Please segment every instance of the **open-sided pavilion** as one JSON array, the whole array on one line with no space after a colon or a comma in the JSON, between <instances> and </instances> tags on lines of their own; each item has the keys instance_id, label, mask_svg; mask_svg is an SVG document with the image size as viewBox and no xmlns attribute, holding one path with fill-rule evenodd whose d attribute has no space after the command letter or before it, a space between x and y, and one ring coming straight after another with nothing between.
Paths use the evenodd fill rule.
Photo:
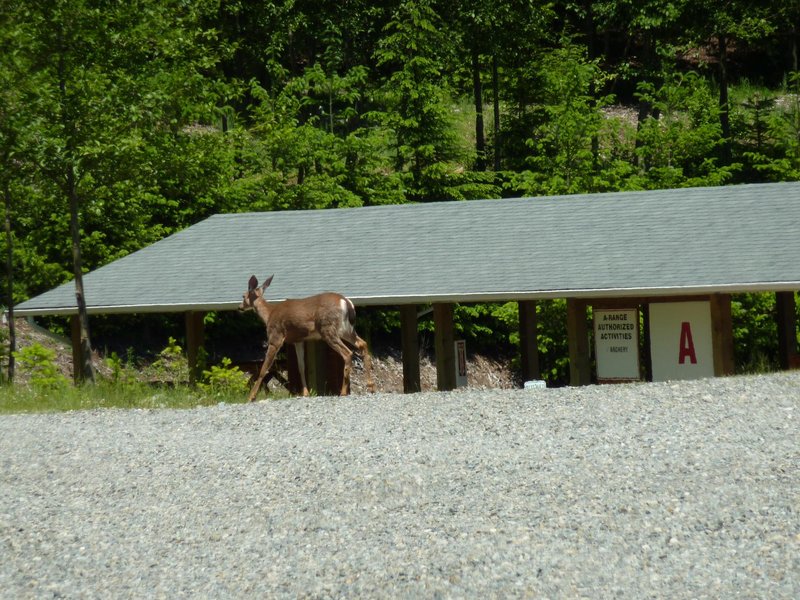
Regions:
<instances>
[{"instance_id":1,"label":"open-sided pavilion","mask_svg":"<svg viewBox=\"0 0 800 600\"><path fill-rule=\"evenodd\" d=\"M236 310L250 275L276 275L268 295L271 300L305 296L328 290L342 292L357 305L400 307L405 391L420 389L416 317L420 305L433 305L438 388L455 387L455 355L453 340L453 303L500 301L519 301L523 377L539 378L536 338L536 302L543 299L566 298L571 384L582 385L592 380L586 307L644 307L664 301L702 300L710 302L715 375L733 373L731 294L742 292L776 292L780 356L784 368L797 363L796 291L800 289L800 183L775 183L719 187L383 206L342 209L226 214L216 215L84 276L87 309L90 314L181 312L186 314L188 355L192 364L203 341L203 317L206 312ZM15 307L17 316L77 315L74 285L68 282Z\"/></svg>"}]
</instances>

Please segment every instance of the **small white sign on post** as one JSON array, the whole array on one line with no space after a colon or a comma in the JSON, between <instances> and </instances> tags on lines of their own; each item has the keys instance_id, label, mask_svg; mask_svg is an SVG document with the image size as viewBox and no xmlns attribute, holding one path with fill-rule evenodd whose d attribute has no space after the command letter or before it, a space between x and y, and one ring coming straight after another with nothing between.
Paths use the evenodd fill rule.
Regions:
<instances>
[{"instance_id":1,"label":"small white sign on post","mask_svg":"<svg viewBox=\"0 0 800 600\"><path fill-rule=\"evenodd\" d=\"M456 375L456 387L467 387L467 369L466 346L465 340L455 340L455 353L456 359L455 363Z\"/></svg>"},{"instance_id":2,"label":"small white sign on post","mask_svg":"<svg viewBox=\"0 0 800 600\"><path fill-rule=\"evenodd\" d=\"M598 383L640 380L639 343L639 313L637 308L630 309L593 309L594 325L595 351Z\"/></svg>"}]
</instances>

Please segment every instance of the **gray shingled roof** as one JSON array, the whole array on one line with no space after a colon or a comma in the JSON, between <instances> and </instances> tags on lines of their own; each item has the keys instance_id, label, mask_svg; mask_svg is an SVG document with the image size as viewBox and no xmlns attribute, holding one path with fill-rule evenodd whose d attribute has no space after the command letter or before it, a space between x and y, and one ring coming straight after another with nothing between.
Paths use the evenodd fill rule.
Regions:
<instances>
[{"instance_id":1,"label":"gray shingled roof","mask_svg":"<svg viewBox=\"0 0 800 600\"><path fill-rule=\"evenodd\" d=\"M603 297L800 289L800 182L722 187L372 207L313 211L219 214L84 276L87 305L91 313L154 312L236 309L252 273L260 278L276 274L268 296L275 300L333 290L349 295L357 304L389 305L435 301L478 301L564 297ZM75 312L74 286L70 282L16 306L17 315L68 314Z\"/></svg>"}]
</instances>

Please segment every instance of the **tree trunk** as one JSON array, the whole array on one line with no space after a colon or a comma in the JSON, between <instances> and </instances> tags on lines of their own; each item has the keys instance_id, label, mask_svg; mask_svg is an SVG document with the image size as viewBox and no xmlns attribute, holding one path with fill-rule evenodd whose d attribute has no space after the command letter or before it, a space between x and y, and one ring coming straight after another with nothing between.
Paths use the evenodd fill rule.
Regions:
<instances>
[{"instance_id":1,"label":"tree trunk","mask_svg":"<svg viewBox=\"0 0 800 600\"><path fill-rule=\"evenodd\" d=\"M725 35L720 34L718 39L719 47L719 53L718 58L719 62L720 88L719 97L720 121L722 137L722 144L720 150L721 165L725 166L730 165L732 157L731 146L731 139L730 116L728 90L727 55L727 40Z\"/></svg>"},{"instance_id":2,"label":"tree trunk","mask_svg":"<svg viewBox=\"0 0 800 600\"><path fill-rule=\"evenodd\" d=\"M75 158L76 153L75 124L70 106L67 81L66 45L63 39L63 31L59 31L58 73L60 97L61 121L66 133L64 172L64 190L69 206L73 262L73 271L75 279L76 302L78 311L81 365L74 364L74 379L94 383L95 378L89 334L89 330L82 275L82 262L80 244L79 203L77 188Z\"/></svg>"},{"instance_id":3,"label":"tree trunk","mask_svg":"<svg viewBox=\"0 0 800 600\"><path fill-rule=\"evenodd\" d=\"M500 140L501 142L500 125L499 87L498 67L496 55L492 55L492 85L493 107L494 129L494 139L493 150L494 170L500 172L501 163Z\"/></svg>"},{"instance_id":4,"label":"tree trunk","mask_svg":"<svg viewBox=\"0 0 800 600\"><path fill-rule=\"evenodd\" d=\"M75 179L74 166L70 164L67 170L67 189L69 198L70 224L72 243L73 265L75 280L75 288L80 330L81 365L73 365L76 372L80 368L81 380L95 383L95 374L92 362L92 353L89 332L88 314L86 307L82 274L82 261L80 245L79 205Z\"/></svg>"},{"instance_id":5,"label":"tree trunk","mask_svg":"<svg viewBox=\"0 0 800 600\"><path fill-rule=\"evenodd\" d=\"M476 47L472 49L472 63L473 85L474 99L476 114L475 122L476 140L476 153L477 155L475 167L477 171L486 171L485 142L484 124L483 113L483 93L480 72L480 63L478 49Z\"/></svg>"},{"instance_id":6,"label":"tree trunk","mask_svg":"<svg viewBox=\"0 0 800 600\"><path fill-rule=\"evenodd\" d=\"M16 339L14 313L13 286L13 245L11 222L11 194L8 181L6 181L4 186L5 214L5 228L7 247L6 263L7 285L8 313L9 325L8 370L7 374L9 383L13 383L15 371L15 360L14 353L16 350Z\"/></svg>"},{"instance_id":7,"label":"tree trunk","mask_svg":"<svg viewBox=\"0 0 800 600\"><path fill-rule=\"evenodd\" d=\"M597 34L594 19L591 1L587 1L585 5L585 32L587 39L587 51L589 60L592 61L596 59L596 40ZM596 131L591 137L592 163L593 172L597 173L599 169L599 136ZM597 111L597 102L600 92L597 88L596 81L591 81L589 90L591 99L590 103L592 110Z\"/></svg>"},{"instance_id":8,"label":"tree trunk","mask_svg":"<svg viewBox=\"0 0 800 600\"><path fill-rule=\"evenodd\" d=\"M634 148L638 151L643 145L641 138L638 134L648 117L652 116L653 107L651 103L642 96L640 96L638 102L637 127L637 134ZM652 69L653 57L653 38L649 33L645 33L643 47L643 60L645 77L649 79L652 75L654 69ZM636 160L637 166L641 169L647 169L649 166L642 156L636 151Z\"/></svg>"}]
</instances>

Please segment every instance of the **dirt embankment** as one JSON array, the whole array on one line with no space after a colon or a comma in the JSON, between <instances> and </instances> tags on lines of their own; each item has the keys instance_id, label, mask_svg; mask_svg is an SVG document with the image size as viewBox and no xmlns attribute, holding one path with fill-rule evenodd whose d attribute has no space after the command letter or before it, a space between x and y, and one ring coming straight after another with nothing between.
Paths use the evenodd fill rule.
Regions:
<instances>
[{"instance_id":1,"label":"dirt embankment","mask_svg":"<svg viewBox=\"0 0 800 600\"><path fill-rule=\"evenodd\" d=\"M61 373L70 380L73 374L71 345L69 339L54 334L30 323L25 319L20 318L15 320L15 326L18 350L36 343L55 352L55 361ZM509 361L498 360L479 355L470 355L468 359L468 386L483 389L507 389L519 387ZM379 391L388 392L403 392L403 371L400 351L392 349L378 349L373 355L373 364L374 378ZM420 374L422 391L436 390L436 367L430 356L422 356L420 360ZM353 393L360 393L366 390L362 361L356 358L352 380ZM110 374L111 370L100 354L95 353L95 366L101 373ZM23 384L26 380L25 369L18 368L14 380ZM4 322L3 327L7 329L8 325Z\"/></svg>"}]
</instances>

